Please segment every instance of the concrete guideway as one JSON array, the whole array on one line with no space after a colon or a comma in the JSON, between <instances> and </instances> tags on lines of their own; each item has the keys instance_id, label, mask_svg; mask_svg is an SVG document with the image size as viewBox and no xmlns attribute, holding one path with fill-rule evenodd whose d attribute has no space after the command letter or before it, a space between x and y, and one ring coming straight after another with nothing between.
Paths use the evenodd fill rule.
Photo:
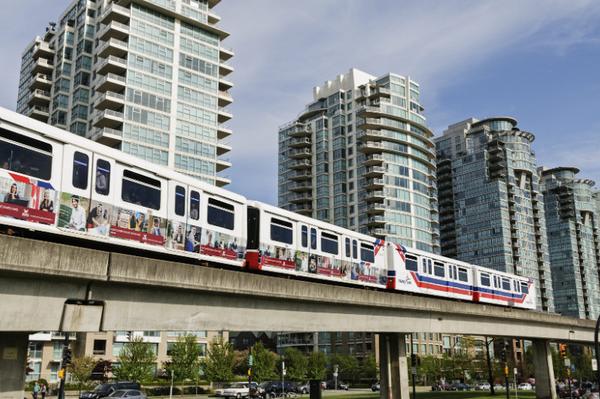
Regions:
<instances>
[{"instance_id":1,"label":"concrete guideway","mask_svg":"<svg viewBox=\"0 0 600 399\"><path fill-rule=\"evenodd\" d=\"M0 235L0 376L0 399L18 397L15 393L22 389L27 337L31 331L57 331L76 332L130 330L192 330L335 331L363 331L380 333L382 397L393 399L408 398L408 370L405 349L405 332L430 332L524 338L532 340L536 349L536 397L556 398L549 341L593 343L594 322L537 312L397 293L371 290L245 272L135 256L43 241Z\"/></svg>"}]
</instances>

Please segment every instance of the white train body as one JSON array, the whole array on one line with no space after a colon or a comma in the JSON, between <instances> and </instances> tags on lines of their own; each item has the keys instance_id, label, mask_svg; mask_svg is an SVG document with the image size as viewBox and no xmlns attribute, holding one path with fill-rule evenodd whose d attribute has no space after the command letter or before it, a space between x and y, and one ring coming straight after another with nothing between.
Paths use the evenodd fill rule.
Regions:
<instances>
[{"instance_id":1,"label":"white train body","mask_svg":"<svg viewBox=\"0 0 600 399\"><path fill-rule=\"evenodd\" d=\"M153 164L51 126L0 108L0 224L156 252L168 253L207 262L346 284L530 309L535 309L535 288L529 279L476 266L381 240L262 203L248 200L242 196L201 182L193 178Z\"/></svg>"}]
</instances>

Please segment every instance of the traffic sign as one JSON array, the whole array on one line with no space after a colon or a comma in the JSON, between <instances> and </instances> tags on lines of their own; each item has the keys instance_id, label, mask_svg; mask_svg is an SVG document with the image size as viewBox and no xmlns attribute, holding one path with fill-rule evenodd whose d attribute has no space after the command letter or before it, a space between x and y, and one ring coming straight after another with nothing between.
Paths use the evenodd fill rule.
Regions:
<instances>
[{"instance_id":1,"label":"traffic sign","mask_svg":"<svg viewBox=\"0 0 600 399\"><path fill-rule=\"evenodd\" d=\"M248 359L248 364L249 366L253 366L253 355L251 354L249 354Z\"/></svg>"},{"instance_id":2,"label":"traffic sign","mask_svg":"<svg viewBox=\"0 0 600 399\"><path fill-rule=\"evenodd\" d=\"M417 368L414 366L412 367L411 368L412 375L417 375Z\"/></svg>"},{"instance_id":3,"label":"traffic sign","mask_svg":"<svg viewBox=\"0 0 600 399\"><path fill-rule=\"evenodd\" d=\"M566 367L570 367L571 366L571 362L569 358L565 358L564 360L564 364Z\"/></svg>"},{"instance_id":4,"label":"traffic sign","mask_svg":"<svg viewBox=\"0 0 600 399\"><path fill-rule=\"evenodd\" d=\"M598 370L598 366L597 359L594 358L590 360L592 360L592 369L593 371L597 371Z\"/></svg>"}]
</instances>

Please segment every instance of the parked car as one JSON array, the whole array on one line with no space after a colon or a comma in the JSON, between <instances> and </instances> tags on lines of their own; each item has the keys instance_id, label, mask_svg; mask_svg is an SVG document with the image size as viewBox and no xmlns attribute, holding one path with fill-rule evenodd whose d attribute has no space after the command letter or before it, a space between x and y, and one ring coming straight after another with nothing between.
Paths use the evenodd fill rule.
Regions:
<instances>
[{"instance_id":1,"label":"parked car","mask_svg":"<svg viewBox=\"0 0 600 399\"><path fill-rule=\"evenodd\" d=\"M341 381L337 381L337 389L340 390L348 390L350 385ZM326 389L335 389L336 387L336 385L335 380L328 380L326 383Z\"/></svg>"},{"instance_id":2,"label":"parked car","mask_svg":"<svg viewBox=\"0 0 600 399\"><path fill-rule=\"evenodd\" d=\"M494 388L496 391L502 390L505 390L506 389L505 385L497 384L496 385L495 383Z\"/></svg>"},{"instance_id":3,"label":"parked car","mask_svg":"<svg viewBox=\"0 0 600 399\"><path fill-rule=\"evenodd\" d=\"M450 384L449 384L446 382L439 382L437 383L432 385L432 391L449 391L451 388Z\"/></svg>"},{"instance_id":4,"label":"parked car","mask_svg":"<svg viewBox=\"0 0 600 399\"><path fill-rule=\"evenodd\" d=\"M491 388L490 384L486 382L481 382L477 384L476 384L474 388L477 391L489 391Z\"/></svg>"},{"instance_id":5,"label":"parked car","mask_svg":"<svg viewBox=\"0 0 600 399\"><path fill-rule=\"evenodd\" d=\"M521 390L533 390L533 386L529 383L522 383L518 385L518 389Z\"/></svg>"},{"instance_id":6,"label":"parked car","mask_svg":"<svg viewBox=\"0 0 600 399\"><path fill-rule=\"evenodd\" d=\"M466 391L470 390L470 386L468 384L457 382L459 383L455 383L451 384L450 389L450 390L455 391Z\"/></svg>"},{"instance_id":7,"label":"parked car","mask_svg":"<svg viewBox=\"0 0 600 399\"><path fill-rule=\"evenodd\" d=\"M380 382L375 382L373 385L372 383L371 390L374 392L380 391Z\"/></svg>"},{"instance_id":8,"label":"parked car","mask_svg":"<svg viewBox=\"0 0 600 399\"><path fill-rule=\"evenodd\" d=\"M228 386L224 388L220 394L221 397L228 398L235 398L239 399L243 397L248 397L250 392L249 384L246 382L235 382L237 383L232 383ZM251 383L253 389L257 389L257 383Z\"/></svg>"},{"instance_id":9,"label":"parked car","mask_svg":"<svg viewBox=\"0 0 600 399\"><path fill-rule=\"evenodd\" d=\"M297 388L297 393L304 394L306 394L310 393L310 383L308 380L307 382L301 383L298 384L296 388Z\"/></svg>"},{"instance_id":10,"label":"parked car","mask_svg":"<svg viewBox=\"0 0 600 399\"><path fill-rule=\"evenodd\" d=\"M118 390L125 390L129 389L140 390L140 384L135 382L127 381L119 381L121 382L104 383L96 386L93 391L86 391L81 393L79 397L81 399L97 399L107 397L114 392Z\"/></svg>"},{"instance_id":11,"label":"parked car","mask_svg":"<svg viewBox=\"0 0 600 399\"><path fill-rule=\"evenodd\" d=\"M147 399L147 397L144 393L139 390L135 389L121 389L115 391L105 398L118 398L139 399Z\"/></svg>"},{"instance_id":12,"label":"parked car","mask_svg":"<svg viewBox=\"0 0 600 399\"><path fill-rule=\"evenodd\" d=\"M267 397L273 396L280 393L285 390L285 392L298 392L298 388L297 384L291 381L284 381L284 389L282 389L282 381L268 381L261 383L258 387L258 391L259 395Z\"/></svg>"}]
</instances>

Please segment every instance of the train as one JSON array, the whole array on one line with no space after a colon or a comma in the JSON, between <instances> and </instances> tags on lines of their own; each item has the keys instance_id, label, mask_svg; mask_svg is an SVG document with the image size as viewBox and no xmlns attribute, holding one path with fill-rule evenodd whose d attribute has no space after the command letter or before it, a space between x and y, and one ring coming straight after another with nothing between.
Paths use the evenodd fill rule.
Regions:
<instances>
[{"instance_id":1,"label":"train","mask_svg":"<svg viewBox=\"0 0 600 399\"><path fill-rule=\"evenodd\" d=\"M121 247L124 251L137 250L185 257L193 262L223 265L244 270L315 280L326 283L347 285L528 309L536 309L535 285L531 279L474 265L376 238L263 203L203 182L198 179L124 153L115 149L0 107L0 224L7 228L49 233L58 241L63 237L94 241L96 246L104 243Z\"/></svg>"}]
</instances>

